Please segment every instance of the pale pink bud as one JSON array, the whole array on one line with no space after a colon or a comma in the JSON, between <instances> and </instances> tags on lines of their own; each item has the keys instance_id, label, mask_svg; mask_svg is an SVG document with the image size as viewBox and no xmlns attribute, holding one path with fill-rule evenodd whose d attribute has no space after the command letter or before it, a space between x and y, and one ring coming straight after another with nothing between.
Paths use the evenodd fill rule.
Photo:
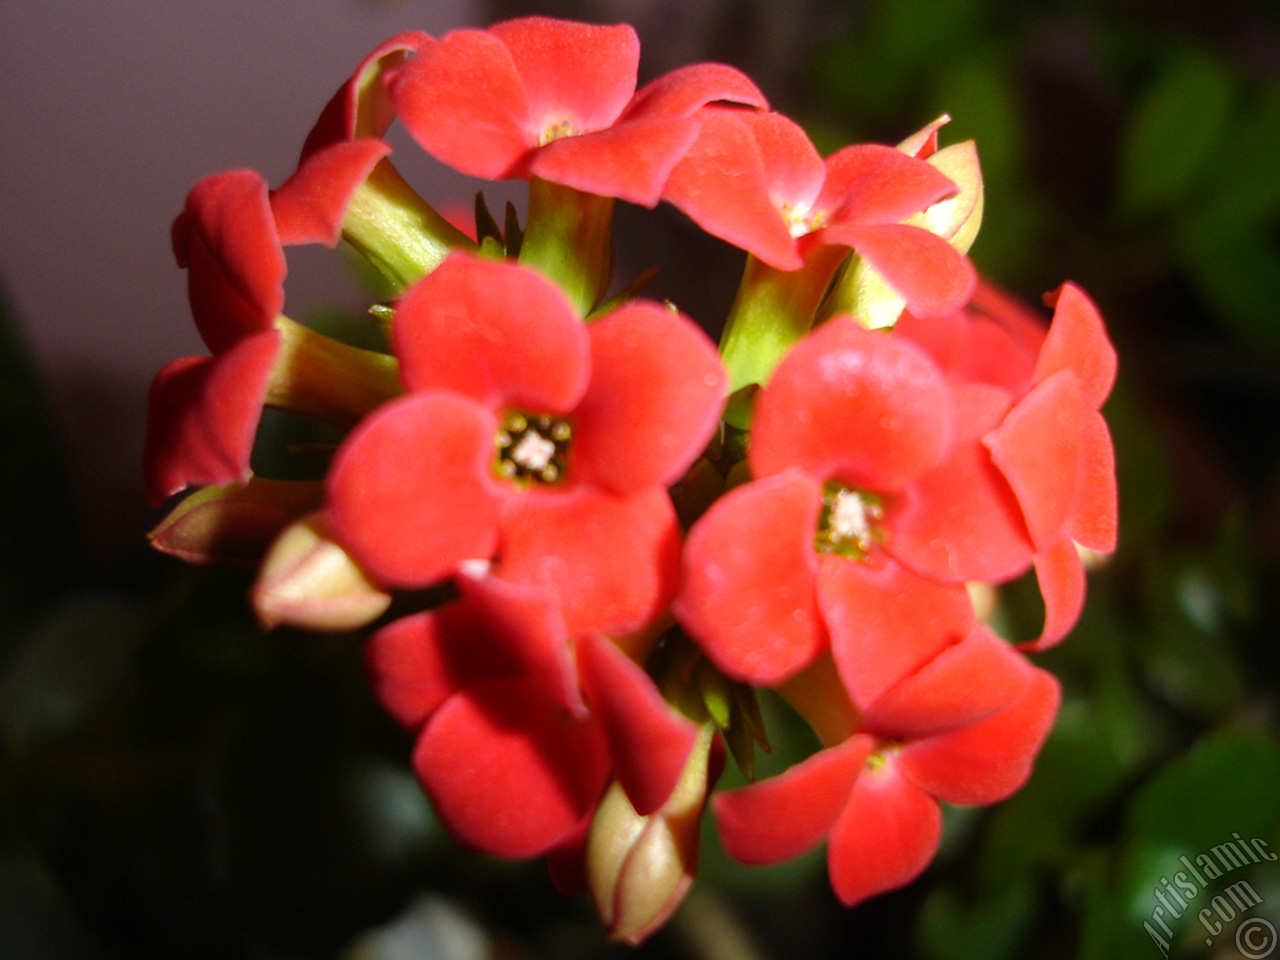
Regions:
<instances>
[{"instance_id":1,"label":"pale pink bud","mask_svg":"<svg viewBox=\"0 0 1280 960\"><path fill-rule=\"evenodd\" d=\"M608 789L592 821L587 839L586 866L588 887L601 920L611 939L635 945L660 928L677 908L693 882L698 857L700 822L709 791L714 729L710 724L703 726L682 775L667 802L652 815L639 817L616 780Z\"/></svg>"},{"instance_id":2,"label":"pale pink bud","mask_svg":"<svg viewBox=\"0 0 1280 960\"><path fill-rule=\"evenodd\" d=\"M251 593L254 609L263 625L268 628L285 625L320 631L346 631L367 625L385 612L392 598L371 582L340 545L330 539L322 514L317 512L289 526L270 548Z\"/></svg>"}]
</instances>

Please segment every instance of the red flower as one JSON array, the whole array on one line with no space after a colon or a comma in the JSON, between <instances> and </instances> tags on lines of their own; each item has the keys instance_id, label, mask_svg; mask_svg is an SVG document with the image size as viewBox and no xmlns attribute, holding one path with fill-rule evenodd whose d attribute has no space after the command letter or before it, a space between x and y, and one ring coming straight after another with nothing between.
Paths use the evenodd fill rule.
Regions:
<instances>
[{"instance_id":1,"label":"red flower","mask_svg":"<svg viewBox=\"0 0 1280 960\"><path fill-rule=\"evenodd\" d=\"M449 577L464 560L497 558L497 574L515 582L552 584L560 596L569 634L636 630L661 610L673 591L679 550L678 527L665 487L679 477L711 436L722 402L726 380L713 346L689 320L654 303L634 301L585 326L556 286L528 268L456 254L406 293L398 305L392 334L408 396L384 406L359 425L339 451L328 477L329 517L335 534L365 570L391 586L415 588Z\"/></svg>"},{"instance_id":2,"label":"red flower","mask_svg":"<svg viewBox=\"0 0 1280 960\"><path fill-rule=\"evenodd\" d=\"M1099 410L1115 382L1116 358L1096 308L1077 286L1066 284L1047 298L1056 308L1047 335L1037 319L999 295L984 291L981 310L926 320L905 315L898 332L925 346L958 383L957 392L975 412L970 429L949 462L916 485L903 512L904 527L911 528L911 518L929 516L947 529L943 538L908 537L898 542L898 557L915 568L933 576L999 580L1020 573L1033 559L1047 607L1045 627L1031 648L1040 649L1061 640L1077 620L1084 599L1084 575L1075 544L1106 554L1116 548L1117 502L1112 441ZM952 543L980 540L987 544L986 567L960 561ZM986 515L952 509L959 495L965 502L1015 505Z\"/></svg>"},{"instance_id":3,"label":"red flower","mask_svg":"<svg viewBox=\"0 0 1280 960\"><path fill-rule=\"evenodd\" d=\"M351 195L387 148L365 149L335 165L321 157L321 164L295 175L281 194L270 195L264 179L252 170L235 170L207 176L193 188L171 231L175 256L188 273L188 296L196 326L213 356L180 358L158 372L150 391L142 469L153 505L190 485L242 482L250 477L249 457L263 405L267 403L284 337L281 328L286 267L283 243L337 242L336 226ZM276 207L291 209L292 235L282 238ZM289 332L305 335L296 325ZM316 398L318 410L326 403Z\"/></svg>"},{"instance_id":4,"label":"red flower","mask_svg":"<svg viewBox=\"0 0 1280 960\"><path fill-rule=\"evenodd\" d=\"M952 646L896 686L862 720L859 732L775 777L713 797L712 804L726 850L739 861L765 864L794 856L827 839L829 875L836 894L847 906L912 881L927 865L937 848L941 823L938 800L961 804L987 804L1003 799L1021 787L1052 724L1061 694L1053 676L1035 667L980 626L962 643Z\"/></svg>"},{"instance_id":5,"label":"red flower","mask_svg":"<svg viewBox=\"0 0 1280 960\"><path fill-rule=\"evenodd\" d=\"M809 664L830 643L842 677L856 705L863 710L899 680L969 632L974 619L964 585L923 578L892 559L897 535L892 504L941 459L948 448L953 422L948 388L939 370L923 352L904 340L863 329L847 317L837 317L809 336L786 356L757 400L748 458L755 480L724 495L694 526L689 535L676 615L717 665L734 678L760 685L776 685Z\"/></svg>"},{"instance_id":6,"label":"red flower","mask_svg":"<svg viewBox=\"0 0 1280 960\"><path fill-rule=\"evenodd\" d=\"M746 76L720 64L696 64L666 75L635 93L639 46L634 30L627 25L605 26L534 17L501 22L485 30L457 30L425 46L393 79L392 94L401 118L416 141L430 154L467 174L488 179L540 178L587 192L654 207L670 171L697 135L697 122L689 118L704 104L722 99L764 108L765 98Z\"/></svg>"},{"instance_id":7,"label":"red flower","mask_svg":"<svg viewBox=\"0 0 1280 960\"><path fill-rule=\"evenodd\" d=\"M189 300L197 328L214 356L180 358L160 371L151 387L143 471L153 505L190 485L247 480L248 461L271 370L278 353L282 335L272 325L283 308L286 263L270 207L266 182L252 170L236 170L206 177L189 193L184 210L173 225L173 246L180 266L187 268Z\"/></svg>"},{"instance_id":8,"label":"red flower","mask_svg":"<svg viewBox=\"0 0 1280 960\"><path fill-rule=\"evenodd\" d=\"M902 224L903 220L955 192L955 185L929 164L890 147L871 144L851 146L822 159L799 126L780 114L707 107L701 112L702 126L697 140L672 173L663 195L704 229L740 247L779 270L795 270L803 264L806 252L815 244L837 244L852 247L899 291L913 311L926 314L952 310L969 298L975 277L967 260L942 239L921 228Z\"/></svg>"},{"instance_id":9,"label":"red flower","mask_svg":"<svg viewBox=\"0 0 1280 960\"><path fill-rule=\"evenodd\" d=\"M431 612L401 619L375 634L366 654L375 691L391 715L418 735L413 764L444 823L459 841L497 855L517 857L539 856L566 842L596 805L612 771L637 809L646 814L658 809L672 793L698 736L696 727L670 710L644 672L608 640L588 636L571 645L553 593L492 578L460 577L461 599Z\"/></svg>"}]
</instances>

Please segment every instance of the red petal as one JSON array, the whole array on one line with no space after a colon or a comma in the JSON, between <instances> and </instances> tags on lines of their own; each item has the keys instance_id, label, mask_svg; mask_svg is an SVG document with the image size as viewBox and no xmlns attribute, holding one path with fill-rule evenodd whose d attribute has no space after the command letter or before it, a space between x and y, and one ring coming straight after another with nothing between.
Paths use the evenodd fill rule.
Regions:
<instances>
[{"instance_id":1,"label":"red petal","mask_svg":"<svg viewBox=\"0 0 1280 960\"><path fill-rule=\"evenodd\" d=\"M347 207L357 188L362 184L379 160L391 152L391 148L380 140L364 139L336 143L307 157L291 177L271 194L270 200L281 243L286 245L313 243L335 246L340 238L342 222Z\"/></svg>"},{"instance_id":2,"label":"red petal","mask_svg":"<svg viewBox=\"0 0 1280 960\"><path fill-rule=\"evenodd\" d=\"M672 794L690 756L699 735L698 726L676 712L663 698L648 675L609 640L588 635L578 643L578 661L585 690L592 712L600 721L608 743L616 777L638 815L647 816L660 808Z\"/></svg>"},{"instance_id":3,"label":"red petal","mask_svg":"<svg viewBox=\"0 0 1280 960\"><path fill-rule=\"evenodd\" d=\"M815 585L818 563L812 542L820 507L820 490L816 482L798 471L789 471L736 488L720 498L694 526L687 539L680 591L673 608L675 615L718 667L735 679L763 686L774 686L807 665L825 645L825 634L816 608Z\"/></svg>"},{"instance_id":4,"label":"red petal","mask_svg":"<svg viewBox=\"0 0 1280 960\"><path fill-rule=\"evenodd\" d=\"M438 159L468 175L490 179L520 176L524 158L537 143L530 103L521 78L505 44L488 32L459 29L424 47L392 80L391 97L405 127L420 146Z\"/></svg>"},{"instance_id":5,"label":"red petal","mask_svg":"<svg viewBox=\"0 0 1280 960\"><path fill-rule=\"evenodd\" d=\"M1067 523L1066 532L1074 540L1084 546L1102 553L1109 553L1115 551L1118 532L1118 502L1114 448L1108 427L1101 414L1092 411L1085 414L1083 425L1081 471L1075 499Z\"/></svg>"},{"instance_id":6,"label":"red petal","mask_svg":"<svg viewBox=\"0 0 1280 960\"><path fill-rule=\"evenodd\" d=\"M715 102L729 102L765 109L769 107L764 95L749 77L733 67L717 63L697 63L678 68L653 80L637 92L619 119L623 122L639 119L691 117L699 108Z\"/></svg>"},{"instance_id":7,"label":"red petal","mask_svg":"<svg viewBox=\"0 0 1280 960\"><path fill-rule=\"evenodd\" d=\"M1035 556L1035 567L1038 581L1045 605L1045 623L1040 637L1029 643L1020 645L1021 649L1033 651L1048 649L1066 637L1078 621L1085 600L1086 580L1084 568L1074 543L1065 536Z\"/></svg>"},{"instance_id":8,"label":"red petal","mask_svg":"<svg viewBox=\"0 0 1280 960\"><path fill-rule=\"evenodd\" d=\"M979 440L1003 419L1011 401L1003 391L980 385L966 385L953 390L956 419L956 438L947 459L909 485L902 495L886 503L886 550L918 572L945 581L985 580L1002 582L1024 571L1031 561L1033 549L1020 508L1008 482L991 461L991 455Z\"/></svg>"},{"instance_id":9,"label":"red petal","mask_svg":"<svg viewBox=\"0 0 1280 960\"><path fill-rule=\"evenodd\" d=\"M532 488L508 499L502 514L497 575L515 582L548 586L559 595L567 633L574 637L590 631L624 635L648 624L665 609L675 591L680 549L678 523L667 492L659 488L623 498L585 486L545 491Z\"/></svg>"},{"instance_id":10,"label":"red petal","mask_svg":"<svg viewBox=\"0 0 1280 960\"><path fill-rule=\"evenodd\" d=\"M759 148L741 111L707 106L697 115L701 123L700 135L681 162L674 167L662 196L708 232L745 250L780 270L799 269L803 261L774 197Z\"/></svg>"},{"instance_id":11,"label":"red petal","mask_svg":"<svg viewBox=\"0 0 1280 960\"><path fill-rule=\"evenodd\" d=\"M531 414L561 414L570 411L585 391L591 371L587 330L559 288L536 271L507 261L493 262L457 252L406 292L398 305L392 333L403 381L411 391L442 389L460 393L492 407L516 408Z\"/></svg>"},{"instance_id":12,"label":"red petal","mask_svg":"<svg viewBox=\"0 0 1280 960\"><path fill-rule=\"evenodd\" d=\"M250 475L249 460L269 380L280 343L280 335L273 329L241 340L218 357L186 357L170 363L158 373L150 389L142 465L149 498L154 506L187 486L246 481Z\"/></svg>"},{"instance_id":13,"label":"red petal","mask_svg":"<svg viewBox=\"0 0 1280 960\"><path fill-rule=\"evenodd\" d=\"M1060 688L1056 680L1045 671L1032 667L1030 683L1015 701L995 714L956 730L905 745L896 759L902 772L925 791L944 801L960 804L986 804L1002 800L1020 788L1030 774L1033 761L1051 728L1060 701Z\"/></svg>"},{"instance_id":14,"label":"red petal","mask_svg":"<svg viewBox=\"0 0 1280 960\"><path fill-rule=\"evenodd\" d=\"M471 619L460 616L455 604L430 613L423 613L397 620L375 633L366 647L365 659L371 685L380 703L400 724L411 729L419 728L447 699L470 681L479 679L491 671L478 670L473 674L466 669L468 661L456 662L456 645L448 641L455 634L457 621Z\"/></svg>"},{"instance_id":15,"label":"red petal","mask_svg":"<svg viewBox=\"0 0 1280 960\"><path fill-rule=\"evenodd\" d=\"M823 187L826 171L823 161L802 128L793 121L778 112L740 112L740 117L751 132L762 160L768 190L775 206L785 211L789 206L798 217L808 214L816 202Z\"/></svg>"},{"instance_id":16,"label":"red petal","mask_svg":"<svg viewBox=\"0 0 1280 960\"><path fill-rule=\"evenodd\" d=\"M184 212L173 224L173 243L180 264L188 270L188 290L193 316L200 334L213 353L223 352L240 339L267 329L283 309L286 264L269 203L267 185L260 175L251 170L235 170L204 177L188 195Z\"/></svg>"},{"instance_id":17,"label":"red petal","mask_svg":"<svg viewBox=\"0 0 1280 960\"><path fill-rule=\"evenodd\" d=\"M907 884L924 871L936 851L940 837L941 815L937 802L896 771L891 759L877 768L867 767L855 782L851 799L832 829L828 843L829 876L836 895L847 906Z\"/></svg>"},{"instance_id":18,"label":"red petal","mask_svg":"<svg viewBox=\"0 0 1280 960\"><path fill-rule=\"evenodd\" d=\"M819 751L781 774L738 789L715 792L711 801L722 843L729 855L740 862L752 864L774 863L799 855L822 841L847 804L874 740L864 735L856 735L835 746Z\"/></svg>"},{"instance_id":19,"label":"red petal","mask_svg":"<svg viewBox=\"0 0 1280 960\"><path fill-rule=\"evenodd\" d=\"M414 52L432 39L425 33L414 31L396 35L379 45L363 59L347 82L334 94L306 139L302 152L302 160L333 143L364 137L381 137L394 119L394 108L384 84L384 75L400 66L410 53Z\"/></svg>"},{"instance_id":20,"label":"red petal","mask_svg":"<svg viewBox=\"0 0 1280 960\"><path fill-rule=\"evenodd\" d=\"M449 696L465 687L496 676L525 676L539 686L548 699L570 712L586 715L579 693L577 672L554 597L543 591L488 578L461 578L462 597L434 610L395 621L374 635L365 652L373 687L384 707L401 723L410 727L420 726Z\"/></svg>"},{"instance_id":21,"label":"red petal","mask_svg":"<svg viewBox=\"0 0 1280 960\"><path fill-rule=\"evenodd\" d=\"M381 407L359 424L337 453L327 479L328 518L337 538L366 571L389 585L412 588L425 586L447 576L463 559L492 557L497 541L499 489L490 471L497 425L492 413L468 399L448 393L430 392L408 396Z\"/></svg>"},{"instance_id":22,"label":"red petal","mask_svg":"<svg viewBox=\"0 0 1280 960\"><path fill-rule=\"evenodd\" d=\"M901 224L870 226L848 226L837 224L823 232L824 242L851 245L906 301L907 308L920 317L957 310L970 298L976 283L976 274L970 261L944 240L922 228Z\"/></svg>"},{"instance_id":23,"label":"red petal","mask_svg":"<svg viewBox=\"0 0 1280 960\"><path fill-rule=\"evenodd\" d=\"M529 174L585 192L616 198L647 207L656 206L672 169L684 156L697 135L696 121L683 119L654 119L622 123L598 132L560 138L548 143L532 157L528 168Z\"/></svg>"},{"instance_id":24,"label":"red petal","mask_svg":"<svg viewBox=\"0 0 1280 960\"><path fill-rule=\"evenodd\" d=\"M756 403L749 457L754 474L763 478L794 465L821 480L834 477L851 486L879 492L897 489L937 462L950 438L950 399L944 382L930 358L909 342L866 330L847 318L835 318L808 336L783 359Z\"/></svg>"},{"instance_id":25,"label":"red petal","mask_svg":"<svg viewBox=\"0 0 1280 960\"><path fill-rule=\"evenodd\" d=\"M999 427L984 438L993 460L1009 482L1017 497L1033 541L1041 549L1060 537L1078 488L1085 411L1082 405L1078 381L1070 370L1063 370L1042 382L1013 408Z\"/></svg>"},{"instance_id":26,"label":"red petal","mask_svg":"<svg viewBox=\"0 0 1280 960\"><path fill-rule=\"evenodd\" d=\"M640 44L633 28L626 24L607 26L541 17L527 17L496 24L487 32L501 40L508 50L528 96L530 117L540 132L568 119L578 134L603 129L613 124L635 91Z\"/></svg>"},{"instance_id":27,"label":"red petal","mask_svg":"<svg viewBox=\"0 0 1280 960\"><path fill-rule=\"evenodd\" d=\"M442 821L459 842L499 856L526 857L541 855L563 841L597 800L608 775L608 758L602 734L594 722L576 719L539 694L538 687L521 678L488 679L449 699L427 722L414 753L413 764Z\"/></svg>"},{"instance_id":28,"label":"red petal","mask_svg":"<svg viewBox=\"0 0 1280 960\"><path fill-rule=\"evenodd\" d=\"M557 845L546 853L546 862L551 879L557 891L564 896L575 897L588 892L585 856L586 843L594 811L594 807L582 818L572 831L559 841Z\"/></svg>"},{"instance_id":29,"label":"red petal","mask_svg":"<svg viewBox=\"0 0 1280 960\"><path fill-rule=\"evenodd\" d=\"M818 599L831 639L831 648L841 679L855 706L864 711L873 706L887 691L932 660L939 652L967 636L975 623L971 600L964 585L946 585L921 577L883 556L860 562L833 555L824 559L818 577Z\"/></svg>"},{"instance_id":30,"label":"red petal","mask_svg":"<svg viewBox=\"0 0 1280 960\"><path fill-rule=\"evenodd\" d=\"M907 677L876 702L863 718L864 728L882 738L896 740L926 736L973 722L1008 705L1023 691L1029 680L1026 661L1005 642L980 623L963 641L945 649L917 672Z\"/></svg>"},{"instance_id":31,"label":"red petal","mask_svg":"<svg viewBox=\"0 0 1280 960\"><path fill-rule=\"evenodd\" d=\"M830 212L829 224L877 225L898 223L938 201L955 194L958 188L952 181L930 164L912 157L895 148L876 144L858 144L838 151L825 159L826 180L820 205Z\"/></svg>"},{"instance_id":32,"label":"red petal","mask_svg":"<svg viewBox=\"0 0 1280 960\"><path fill-rule=\"evenodd\" d=\"M674 483L703 449L714 431L725 394L727 378L715 347L692 321L655 303L635 300L587 327L591 351L591 382L573 414L570 469L576 478L603 485L621 494Z\"/></svg>"},{"instance_id":33,"label":"red petal","mask_svg":"<svg viewBox=\"0 0 1280 960\"><path fill-rule=\"evenodd\" d=\"M1107 336L1101 316L1096 307L1080 288L1070 283L1066 283L1046 297L1046 302L1056 309L1036 367L1035 380L1039 382L1062 370L1073 370L1080 383L1083 401L1091 409L1098 410L1109 395L1115 379L1117 367L1116 353Z\"/></svg>"}]
</instances>

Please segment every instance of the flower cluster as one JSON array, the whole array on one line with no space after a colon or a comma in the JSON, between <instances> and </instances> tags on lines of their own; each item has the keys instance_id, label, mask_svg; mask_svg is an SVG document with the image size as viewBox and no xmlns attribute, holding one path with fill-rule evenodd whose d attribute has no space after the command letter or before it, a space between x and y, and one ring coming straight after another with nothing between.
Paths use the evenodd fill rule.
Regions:
<instances>
[{"instance_id":1,"label":"flower cluster","mask_svg":"<svg viewBox=\"0 0 1280 960\"><path fill-rule=\"evenodd\" d=\"M210 353L165 366L152 386L143 468L154 503L188 491L151 535L157 548L196 562L239 560L259 568L251 599L262 623L325 630L374 629L366 650L371 685L390 714L417 737L411 763L445 825L460 842L501 857L545 856L561 889L590 892L612 937L637 942L665 921L693 880L700 818L709 805L729 853L750 864L789 858L825 841L833 890L848 905L911 881L938 847L941 802L983 805L1009 796L1025 779L1057 712L1059 685L1026 656L1062 640L1081 613L1085 557L1115 549L1116 497L1111 439L1099 410L1114 380L1116 360L1095 306L1071 283L1049 295L1050 324L978 281L965 254L982 218L982 181L972 143L938 147L943 118L897 146L853 145L826 157L737 70L717 64L690 65L636 89L639 44L631 28L528 18L436 37L403 33L370 52L322 112L292 176L275 190L248 169L215 174L197 184L172 230L196 325ZM676 305L641 298L642 280L614 289L610 235L614 203L675 206L704 230L746 251L746 266L718 348ZM376 350L338 341L285 316L285 246L346 241L384 274L396 296L369 311ZM478 199L474 231L462 232L422 200L395 170L384 134L394 120L430 155L472 177L528 181L525 224L512 209L501 228ZM322 477L275 479L254 471L263 408L285 410L334 430ZM785 701L814 728L820 749L777 776L753 780L753 749L767 741L759 698ZM1040 636L1015 644L997 635L974 596L1034 570L1046 608ZM748 782L712 794L730 754Z\"/></svg>"}]
</instances>

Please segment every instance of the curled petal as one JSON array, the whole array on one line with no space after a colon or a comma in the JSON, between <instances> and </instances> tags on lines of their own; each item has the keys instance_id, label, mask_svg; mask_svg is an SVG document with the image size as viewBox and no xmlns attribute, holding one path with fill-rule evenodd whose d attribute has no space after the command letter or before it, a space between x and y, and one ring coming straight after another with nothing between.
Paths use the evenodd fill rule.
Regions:
<instances>
[{"instance_id":1,"label":"curled petal","mask_svg":"<svg viewBox=\"0 0 1280 960\"><path fill-rule=\"evenodd\" d=\"M1079 479L1085 411L1082 405L1079 384L1072 370L1063 370L1042 382L1012 409L998 428L983 438L994 462L1008 480L1017 497L1033 541L1041 549L1060 537L1075 497Z\"/></svg>"},{"instance_id":2,"label":"curled petal","mask_svg":"<svg viewBox=\"0 0 1280 960\"><path fill-rule=\"evenodd\" d=\"M878 766L869 765L856 780L850 800L830 832L828 851L829 876L835 893L844 904L850 906L876 895L905 885L922 873L936 851L941 833L941 814L937 803L926 793L897 771L891 758Z\"/></svg>"},{"instance_id":3,"label":"curled petal","mask_svg":"<svg viewBox=\"0 0 1280 960\"><path fill-rule=\"evenodd\" d=\"M527 413L564 414L579 401L591 375L587 330L559 288L536 271L508 262L493 262L457 252L406 292L397 307L392 336L404 383L411 391L446 390L465 395L494 408L517 408Z\"/></svg>"},{"instance_id":4,"label":"curled petal","mask_svg":"<svg viewBox=\"0 0 1280 960\"><path fill-rule=\"evenodd\" d=\"M980 438L998 425L1010 408L1010 398L1002 390L975 384L954 388L955 440L945 460L904 489L903 494L886 505L886 550L906 565L929 577L954 582L973 580L1004 581L1026 570L1034 552L1018 502L1007 480L994 465Z\"/></svg>"},{"instance_id":5,"label":"curled petal","mask_svg":"<svg viewBox=\"0 0 1280 960\"><path fill-rule=\"evenodd\" d=\"M1081 468L1076 494L1067 522L1066 533L1081 545L1102 553L1109 553L1115 551L1118 532L1118 497L1115 467L1115 453L1109 430L1101 414L1092 411L1085 414L1083 425Z\"/></svg>"},{"instance_id":6,"label":"curled petal","mask_svg":"<svg viewBox=\"0 0 1280 960\"><path fill-rule=\"evenodd\" d=\"M963 641L945 649L918 671L904 679L876 702L863 718L864 728L883 738L897 740L922 737L971 723L1008 705L1023 691L1029 681L1028 666L1023 658L1006 643L984 626L978 624Z\"/></svg>"},{"instance_id":7,"label":"curled petal","mask_svg":"<svg viewBox=\"0 0 1280 960\"><path fill-rule=\"evenodd\" d=\"M340 238L343 218L353 195L379 161L391 152L391 148L380 140L366 139L337 142L306 157L292 176L271 194L270 201L281 243L286 245L313 243L335 246Z\"/></svg>"},{"instance_id":8,"label":"curled petal","mask_svg":"<svg viewBox=\"0 0 1280 960\"><path fill-rule=\"evenodd\" d=\"M283 308L286 264L268 198L267 183L252 170L234 170L205 177L189 192L184 211L173 224L172 239L179 265L187 268L189 300L197 329L213 354L225 351L241 338L267 330Z\"/></svg>"},{"instance_id":9,"label":"curled petal","mask_svg":"<svg viewBox=\"0 0 1280 960\"><path fill-rule=\"evenodd\" d=\"M598 800L608 775L608 759L603 734L593 721L568 715L525 678L505 677L484 680L449 698L427 721L414 753L413 764L443 823L459 842L491 854L520 858L541 855L564 841Z\"/></svg>"},{"instance_id":10,"label":"curled petal","mask_svg":"<svg viewBox=\"0 0 1280 960\"><path fill-rule=\"evenodd\" d=\"M588 326L591 354L591 384L574 412L571 469L578 477L624 494L676 482L711 438L724 399L727 377L714 346L690 320L652 302L634 301Z\"/></svg>"},{"instance_id":11,"label":"curled petal","mask_svg":"<svg viewBox=\"0 0 1280 960\"><path fill-rule=\"evenodd\" d=\"M425 46L393 77L391 91L397 113L415 141L432 156L468 175L492 180L518 176L528 153L537 143L529 99L514 61L504 42L490 33L476 30L457 30Z\"/></svg>"},{"instance_id":12,"label":"curled petal","mask_svg":"<svg viewBox=\"0 0 1280 960\"><path fill-rule=\"evenodd\" d=\"M826 229L823 235L825 241L849 245L904 298L908 309L917 315L924 316L950 312L962 306L972 294L976 283L976 273L970 261L943 239L922 228L905 224L863 225L837 224Z\"/></svg>"},{"instance_id":13,"label":"curled petal","mask_svg":"<svg viewBox=\"0 0 1280 960\"><path fill-rule=\"evenodd\" d=\"M847 317L836 317L800 342L780 363L757 402L749 457L754 475L764 477L795 465L821 481L834 476L847 484L872 491L894 491L939 461L951 436L950 400L946 386L934 363L913 344L864 329Z\"/></svg>"},{"instance_id":14,"label":"curled petal","mask_svg":"<svg viewBox=\"0 0 1280 960\"><path fill-rule=\"evenodd\" d=\"M531 118L541 132L566 120L577 134L606 128L615 121L635 92L640 46L633 27L623 24L609 26L541 17L527 17L496 24L487 31L503 42L521 79L528 98Z\"/></svg>"},{"instance_id":15,"label":"curled petal","mask_svg":"<svg viewBox=\"0 0 1280 960\"><path fill-rule=\"evenodd\" d=\"M866 713L887 691L920 669L943 650L965 638L976 623L971 601L964 585L944 584L922 577L883 557L861 562L834 555L824 558L818 579L818 600L831 637L831 648L841 679L854 705Z\"/></svg>"},{"instance_id":16,"label":"curled petal","mask_svg":"<svg viewBox=\"0 0 1280 960\"><path fill-rule=\"evenodd\" d=\"M609 746L616 776L637 815L646 816L656 811L666 803L686 766L699 734L699 728L668 705L644 670L607 639L591 635L578 642L578 658L583 682L592 713L599 718Z\"/></svg>"},{"instance_id":17,"label":"curled petal","mask_svg":"<svg viewBox=\"0 0 1280 960\"><path fill-rule=\"evenodd\" d=\"M905 745L896 759L904 775L932 795L947 802L961 804L986 804L1002 800L1020 788L1030 774L1033 761L1050 730L1060 701L1060 687L1053 675L1031 666L1031 677L1027 686L1013 702L998 712L961 728Z\"/></svg>"},{"instance_id":18,"label":"curled petal","mask_svg":"<svg viewBox=\"0 0 1280 960\"><path fill-rule=\"evenodd\" d=\"M690 531L686 544L680 590L673 612L714 663L732 678L769 687L798 672L818 654L826 640L818 613L814 587L818 564L812 541L820 507L820 489L816 481L794 470L738 487L719 499Z\"/></svg>"},{"instance_id":19,"label":"curled petal","mask_svg":"<svg viewBox=\"0 0 1280 960\"><path fill-rule=\"evenodd\" d=\"M958 191L956 185L933 166L892 147L875 144L858 144L840 150L825 159L826 179L819 205L831 210L829 224L873 225L898 223Z\"/></svg>"},{"instance_id":20,"label":"curled petal","mask_svg":"<svg viewBox=\"0 0 1280 960\"><path fill-rule=\"evenodd\" d=\"M1076 624L1083 609L1086 589L1085 571L1075 545L1069 538L1064 537L1035 556L1035 571L1045 606L1045 623L1040 637L1030 643L1021 645L1022 649L1037 651L1052 647L1066 636Z\"/></svg>"},{"instance_id":21,"label":"curled petal","mask_svg":"<svg viewBox=\"0 0 1280 960\"><path fill-rule=\"evenodd\" d=\"M302 160L333 143L367 137L380 138L394 119L395 112L385 85L385 75L397 68L414 52L430 41L430 37L423 32L412 31L399 34L380 44L363 59L347 82L334 94L306 139L302 152Z\"/></svg>"},{"instance_id":22,"label":"curled petal","mask_svg":"<svg viewBox=\"0 0 1280 960\"><path fill-rule=\"evenodd\" d=\"M280 347L280 335L272 329L239 341L219 356L182 358L167 365L157 374L149 392L147 425L143 454L143 469L150 500L154 506L187 486L245 481L250 477L249 459L271 373Z\"/></svg>"},{"instance_id":23,"label":"curled petal","mask_svg":"<svg viewBox=\"0 0 1280 960\"><path fill-rule=\"evenodd\" d=\"M711 801L721 839L726 851L737 861L752 864L774 863L799 855L823 840L847 804L874 741L866 735L856 735L835 746L819 751L781 774L737 789L716 792Z\"/></svg>"},{"instance_id":24,"label":"curled petal","mask_svg":"<svg viewBox=\"0 0 1280 960\"><path fill-rule=\"evenodd\" d=\"M749 77L733 67L717 63L699 63L684 66L661 76L647 84L635 94L619 119L624 122L640 119L665 118L687 118L703 107L715 102L734 103L766 110L768 105L764 95Z\"/></svg>"},{"instance_id":25,"label":"curled petal","mask_svg":"<svg viewBox=\"0 0 1280 960\"><path fill-rule=\"evenodd\" d=\"M497 545L499 491L490 466L498 424L490 412L467 398L438 391L411 395L381 407L359 424L340 449L327 476L328 518L336 537L367 572L389 585L410 588L426 586L447 576L465 559L491 557Z\"/></svg>"},{"instance_id":26,"label":"curled petal","mask_svg":"<svg viewBox=\"0 0 1280 960\"><path fill-rule=\"evenodd\" d=\"M656 487L628 497L621 497L580 484L569 489L546 492L531 489L508 499L502 512L497 575L510 581L549 587L559 596L567 634L574 637L592 631L621 635L640 629L661 613L675 592L680 547L678 522L666 490Z\"/></svg>"},{"instance_id":27,"label":"curled petal","mask_svg":"<svg viewBox=\"0 0 1280 960\"><path fill-rule=\"evenodd\" d=\"M1035 382L1043 381L1063 369L1073 370L1080 383L1083 402L1093 410L1099 409L1110 393L1118 370L1116 353L1107 336L1101 316L1096 307L1079 287L1071 283L1064 283L1061 287L1046 296L1046 302L1056 309L1035 370Z\"/></svg>"}]
</instances>

